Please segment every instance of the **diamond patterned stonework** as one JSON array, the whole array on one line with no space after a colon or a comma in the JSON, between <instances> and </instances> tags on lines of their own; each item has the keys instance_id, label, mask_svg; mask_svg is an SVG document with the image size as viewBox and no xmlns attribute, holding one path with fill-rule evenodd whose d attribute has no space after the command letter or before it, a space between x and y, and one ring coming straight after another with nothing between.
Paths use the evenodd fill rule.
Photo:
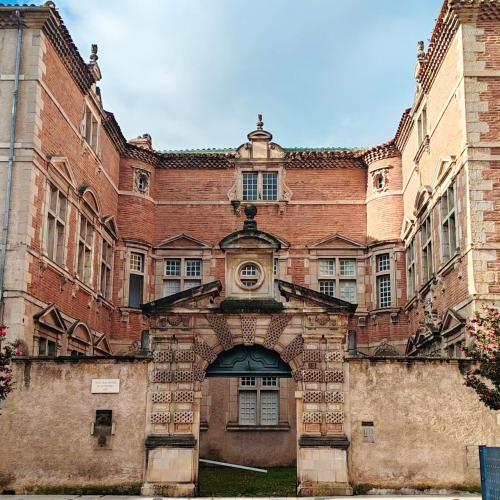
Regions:
<instances>
[{"instance_id":1,"label":"diamond patterned stonework","mask_svg":"<svg viewBox=\"0 0 500 500\"><path fill-rule=\"evenodd\" d=\"M285 314L273 315L268 328L263 346L269 349L273 349L275 345L278 340L291 319L291 315Z\"/></svg>"},{"instance_id":2,"label":"diamond patterned stonework","mask_svg":"<svg viewBox=\"0 0 500 500\"><path fill-rule=\"evenodd\" d=\"M304 369L306 370L302 370L302 380L305 382L322 382L323 380L323 372L320 370Z\"/></svg>"},{"instance_id":3,"label":"diamond patterned stonework","mask_svg":"<svg viewBox=\"0 0 500 500\"><path fill-rule=\"evenodd\" d=\"M173 377L175 382L192 382L194 381L193 372L192 370L179 370L181 371L177 371L173 372Z\"/></svg>"},{"instance_id":4,"label":"diamond patterned stonework","mask_svg":"<svg viewBox=\"0 0 500 500\"><path fill-rule=\"evenodd\" d=\"M299 335L292 340L285 348L281 354L281 358L287 363L298 356L303 352L303 348L304 342L303 337Z\"/></svg>"},{"instance_id":5,"label":"diamond patterned stonework","mask_svg":"<svg viewBox=\"0 0 500 500\"><path fill-rule=\"evenodd\" d=\"M324 394L320 391L308 391L304 392L304 402L307 403L321 403L323 398L322 399L322 394Z\"/></svg>"},{"instance_id":6,"label":"diamond patterned stonework","mask_svg":"<svg viewBox=\"0 0 500 500\"><path fill-rule=\"evenodd\" d=\"M172 372L169 370L154 370L153 374L152 375L152 382L157 383L168 383L172 382Z\"/></svg>"},{"instance_id":7,"label":"diamond patterned stonework","mask_svg":"<svg viewBox=\"0 0 500 500\"><path fill-rule=\"evenodd\" d=\"M328 362L342 362L343 360L343 355L341 351L330 351L325 353L325 360Z\"/></svg>"},{"instance_id":8,"label":"diamond patterned stonework","mask_svg":"<svg viewBox=\"0 0 500 500\"><path fill-rule=\"evenodd\" d=\"M329 371L325 371L324 376L325 374L325 382L329 382L340 383L344 381L344 374L343 370L327 370Z\"/></svg>"},{"instance_id":9,"label":"diamond patterned stonework","mask_svg":"<svg viewBox=\"0 0 500 500\"><path fill-rule=\"evenodd\" d=\"M305 349L302 355L304 363L305 362L311 362L318 363L322 361L322 352L318 349L313 349L315 350L309 349L310 350Z\"/></svg>"},{"instance_id":10,"label":"diamond patterned stonework","mask_svg":"<svg viewBox=\"0 0 500 500\"><path fill-rule=\"evenodd\" d=\"M332 424L336 424L343 423L344 419L344 415L343 412L326 412L326 423Z\"/></svg>"},{"instance_id":11,"label":"diamond patterned stonework","mask_svg":"<svg viewBox=\"0 0 500 500\"><path fill-rule=\"evenodd\" d=\"M174 401L180 403L193 402L194 398L194 394L193 391L178 391L174 393Z\"/></svg>"},{"instance_id":12,"label":"diamond patterned stonework","mask_svg":"<svg viewBox=\"0 0 500 500\"><path fill-rule=\"evenodd\" d=\"M344 394L340 392L325 392L325 402L328 403L343 403L344 401Z\"/></svg>"},{"instance_id":13,"label":"diamond patterned stonework","mask_svg":"<svg viewBox=\"0 0 500 500\"><path fill-rule=\"evenodd\" d=\"M171 401L171 392L169 391L159 391L157 392L153 392L151 397L151 401L154 403L166 403Z\"/></svg>"},{"instance_id":14,"label":"diamond patterned stonework","mask_svg":"<svg viewBox=\"0 0 500 500\"><path fill-rule=\"evenodd\" d=\"M209 363L213 363L216 359L217 355L209 345L203 340L197 337L194 344L194 352L203 359L209 362Z\"/></svg>"},{"instance_id":15,"label":"diamond patterned stonework","mask_svg":"<svg viewBox=\"0 0 500 500\"><path fill-rule=\"evenodd\" d=\"M172 352L169 350L165 350L163 351L155 351L153 354L153 360L158 363L167 363L172 362Z\"/></svg>"},{"instance_id":16,"label":"diamond patterned stonework","mask_svg":"<svg viewBox=\"0 0 500 500\"><path fill-rule=\"evenodd\" d=\"M174 412L174 423L193 423L193 412L191 411L183 411L179 412Z\"/></svg>"},{"instance_id":17,"label":"diamond patterned stonework","mask_svg":"<svg viewBox=\"0 0 500 500\"><path fill-rule=\"evenodd\" d=\"M321 423L322 419L322 413L320 412L304 412L303 415L303 423L316 424Z\"/></svg>"},{"instance_id":18,"label":"diamond patterned stonework","mask_svg":"<svg viewBox=\"0 0 500 500\"><path fill-rule=\"evenodd\" d=\"M233 341L232 334L227 323L226 317L224 315L216 314L209 314L206 316L210 325L214 331L221 345L224 350L229 350L234 346Z\"/></svg>"},{"instance_id":19,"label":"diamond patterned stonework","mask_svg":"<svg viewBox=\"0 0 500 500\"><path fill-rule=\"evenodd\" d=\"M166 424L170 423L170 413L168 412L153 412L150 419L152 424Z\"/></svg>"},{"instance_id":20,"label":"diamond patterned stonework","mask_svg":"<svg viewBox=\"0 0 500 500\"><path fill-rule=\"evenodd\" d=\"M178 350L174 352L174 358L176 362L183 362L190 363L194 362L195 358L195 352L192 350Z\"/></svg>"},{"instance_id":21,"label":"diamond patterned stonework","mask_svg":"<svg viewBox=\"0 0 500 500\"><path fill-rule=\"evenodd\" d=\"M257 319L256 315L241 315L241 327L243 340L243 344L250 345L254 344L255 340L255 335Z\"/></svg>"}]
</instances>

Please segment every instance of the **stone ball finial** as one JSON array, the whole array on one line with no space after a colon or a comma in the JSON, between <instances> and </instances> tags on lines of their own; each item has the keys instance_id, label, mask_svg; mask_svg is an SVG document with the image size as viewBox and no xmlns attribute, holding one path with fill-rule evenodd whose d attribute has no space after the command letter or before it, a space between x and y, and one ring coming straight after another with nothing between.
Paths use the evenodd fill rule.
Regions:
<instances>
[{"instance_id":1,"label":"stone ball finial","mask_svg":"<svg viewBox=\"0 0 500 500\"><path fill-rule=\"evenodd\" d=\"M262 114L258 114L257 128L258 130L262 130L264 125L263 120L263 116Z\"/></svg>"},{"instance_id":2,"label":"stone ball finial","mask_svg":"<svg viewBox=\"0 0 500 500\"><path fill-rule=\"evenodd\" d=\"M426 56L425 52L424 43L423 41L419 41L417 44L417 58L420 62L421 61L425 60Z\"/></svg>"},{"instance_id":3,"label":"stone ball finial","mask_svg":"<svg viewBox=\"0 0 500 500\"><path fill-rule=\"evenodd\" d=\"M43 5L45 6L43 7L49 7L47 8L55 9L56 7L55 3L52 1L46 1Z\"/></svg>"},{"instance_id":4,"label":"stone ball finial","mask_svg":"<svg viewBox=\"0 0 500 500\"><path fill-rule=\"evenodd\" d=\"M254 219L257 214L257 207L254 205L247 205L244 210L245 216L246 214L247 219L252 220Z\"/></svg>"}]
</instances>

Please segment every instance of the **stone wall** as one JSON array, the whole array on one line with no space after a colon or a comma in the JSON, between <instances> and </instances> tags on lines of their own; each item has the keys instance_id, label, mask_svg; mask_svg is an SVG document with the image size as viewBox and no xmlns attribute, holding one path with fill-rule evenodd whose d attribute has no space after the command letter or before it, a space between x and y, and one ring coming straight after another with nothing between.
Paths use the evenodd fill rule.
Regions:
<instances>
[{"instance_id":1,"label":"stone wall","mask_svg":"<svg viewBox=\"0 0 500 500\"><path fill-rule=\"evenodd\" d=\"M480 403L474 391L464 386L459 361L441 360L402 360L350 359L349 364L349 399L346 410L351 443L349 457L349 478L352 486L365 484L380 488L478 486L480 482L478 451L478 445L500 446L500 421L497 415ZM374 442L364 442L362 422L373 422Z\"/></svg>"},{"instance_id":2,"label":"stone wall","mask_svg":"<svg viewBox=\"0 0 500 500\"><path fill-rule=\"evenodd\" d=\"M2 440L0 451L0 491L14 490L18 493L43 487L48 489L73 485L123 488L127 485L134 485L137 492L143 478L147 372L147 361L123 358L94 361L86 359L58 361L28 360L14 362L15 389L9 396L1 410L0 421L0 433ZM97 438L91 435L91 426L95 419L96 410L111 409L115 431L104 448L98 445ZM120 390L119 394L91 394L91 379L120 379Z\"/></svg>"}]
</instances>

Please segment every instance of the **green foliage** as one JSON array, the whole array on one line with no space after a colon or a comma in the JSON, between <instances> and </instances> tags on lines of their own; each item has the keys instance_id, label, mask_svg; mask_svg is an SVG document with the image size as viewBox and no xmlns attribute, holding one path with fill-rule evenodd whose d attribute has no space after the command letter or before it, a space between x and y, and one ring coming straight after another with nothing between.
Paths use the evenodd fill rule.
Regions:
<instances>
[{"instance_id":1,"label":"green foliage","mask_svg":"<svg viewBox=\"0 0 500 500\"><path fill-rule=\"evenodd\" d=\"M466 327L467 332L470 343L462 349L469 358L477 361L477 367L465 373L465 384L475 390L484 404L494 410L500 410L500 310L491 306L484 306L481 312L476 312L475 316L470 319Z\"/></svg>"}]
</instances>

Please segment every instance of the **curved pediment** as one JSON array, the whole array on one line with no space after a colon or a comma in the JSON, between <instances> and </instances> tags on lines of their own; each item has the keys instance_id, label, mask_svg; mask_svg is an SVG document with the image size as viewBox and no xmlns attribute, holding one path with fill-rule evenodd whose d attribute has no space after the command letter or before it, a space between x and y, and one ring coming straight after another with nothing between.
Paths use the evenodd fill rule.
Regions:
<instances>
[{"instance_id":1,"label":"curved pediment","mask_svg":"<svg viewBox=\"0 0 500 500\"><path fill-rule=\"evenodd\" d=\"M220 248L224 250L231 249L240 249L244 248L249 249L261 248L277 250L281 248L285 248L289 246L287 242L271 234L256 229L252 230L246 229L234 232L222 239L219 243Z\"/></svg>"}]
</instances>

